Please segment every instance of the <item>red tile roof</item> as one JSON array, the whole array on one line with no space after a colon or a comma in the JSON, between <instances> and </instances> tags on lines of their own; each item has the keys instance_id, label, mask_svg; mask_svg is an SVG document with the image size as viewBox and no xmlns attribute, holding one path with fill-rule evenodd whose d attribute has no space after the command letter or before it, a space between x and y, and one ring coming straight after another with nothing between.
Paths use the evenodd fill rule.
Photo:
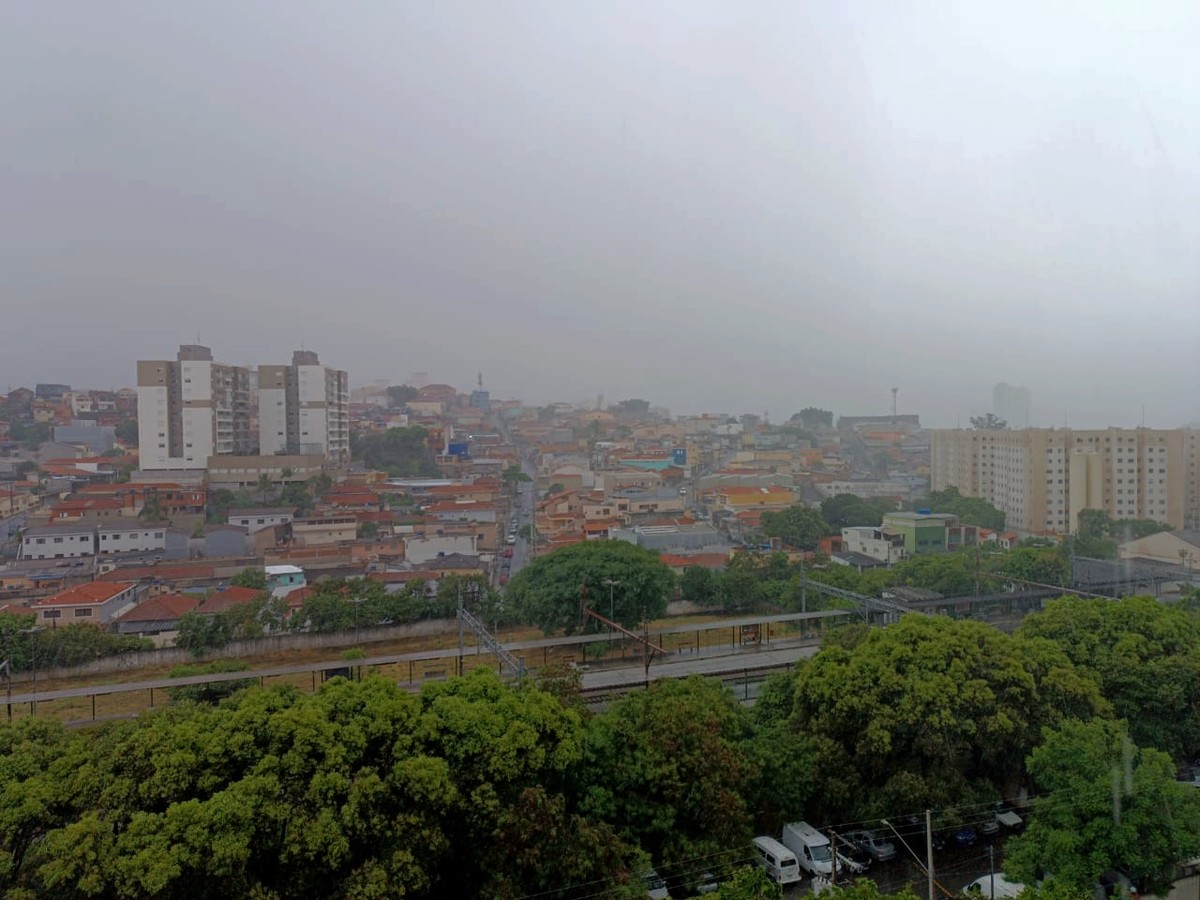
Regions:
<instances>
[{"instance_id":1,"label":"red tile roof","mask_svg":"<svg viewBox=\"0 0 1200 900\"><path fill-rule=\"evenodd\" d=\"M166 594L146 600L119 617L122 622L139 622L177 620L187 612L196 608L202 598L178 594Z\"/></svg>"},{"instance_id":2,"label":"red tile roof","mask_svg":"<svg viewBox=\"0 0 1200 900\"><path fill-rule=\"evenodd\" d=\"M234 606L243 605L258 599L266 592L261 590L236 586L232 586L212 594L201 602L197 609L198 613L204 615L212 615Z\"/></svg>"},{"instance_id":3,"label":"red tile roof","mask_svg":"<svg viewBox=\"0 0 1200 900\"><path fill-rule=\"evenodd\" d=\"M719 553L699 554L687 556L664 553L660 555L661 561L670 567L675 568L701 567L711 569L722 569L728 564L728 556Z\"/></svg>"},{"instance_id":4,"label":"red tile roof","mask_svg":"<svg viewBox=\"0 0 1200 900\"><path fill-rule=\"evenodd\" d=\"M134 583L124 582L108 583L95 581L78 585L63 591L55 595L37 600L33 605L40 606L67 606L100 605L130 588L134 587Z\"/></svg>"}]
</instances>

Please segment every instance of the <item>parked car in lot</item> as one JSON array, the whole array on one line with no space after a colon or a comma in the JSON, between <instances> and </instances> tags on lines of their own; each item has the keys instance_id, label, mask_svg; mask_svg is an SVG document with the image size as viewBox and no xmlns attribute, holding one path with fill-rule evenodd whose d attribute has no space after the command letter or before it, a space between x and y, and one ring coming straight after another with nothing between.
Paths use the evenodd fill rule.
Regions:
<instances>
[{"instance_id":1,"label":"parked car in lot","mask_svg":"<svg viewBox=\"0 0 1200 900\"><path fill-rule=\"evenodd\" d=\"M896 846L891 840L872 830L862 829L848 832L844 836L848 841L876 861L887 861L893 859L896 855Z\"/></svg>"},{"instance_id":2,"label":"parked car in lot","mask_svg":"<svg viewBox=\"0 0 1200 900\"><path fill-rule=\"evenodd\" d=\"M514 552L511 547L504 550L503 555L506 558L512 558Z\"/></svg>"},{"instance_id":3,"label":"parked car in lot","mask_svg":"<svg viewBox=\"0 0 1200 900\"><path fill-rule=\"evenodd\" d=\"M669 893L664 879L658 874L656 870L652 869L645 875L645 880L647 891L647 897L653 900L669 900Z\"/></svg>"},{"instance_id":4,"label":"parked car in lot","mask_svg":"<svg viewBox=\"0 0 1200 900\"><path fill-rule=\"evenodd\" d=\"M964 826L957 829L952 832L952 839L954 844L959 847L969 847L974 845L978 838L977 832L971 826Z\"/></svg>"}]
</instances>

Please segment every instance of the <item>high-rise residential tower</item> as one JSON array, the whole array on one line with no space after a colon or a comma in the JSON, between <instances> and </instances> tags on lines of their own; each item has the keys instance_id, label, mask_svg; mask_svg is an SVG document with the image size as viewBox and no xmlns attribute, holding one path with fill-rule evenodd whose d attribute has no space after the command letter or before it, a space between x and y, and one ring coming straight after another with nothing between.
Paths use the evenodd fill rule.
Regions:
<instances>
[{"instance_id":1,"label":"high-rise residential tower","mask_svg":"<svg viewBox=\"0 0 1200 900\"><path fill-rule=\"evenodd\" d=\"M210 348L198 345L181 345L176 360L138 360L137 365L138 418L140 467L144 470L205 469L211 456L251 454L255 452L250 423L250 374L247 368L214 362Z\"/></svg>"},{"instance_id":2,"label":"high-rise residential tower","mask_svg":"<svg viewBox=\"0 0 1200 900\"><path fill-rule=\"evenodd\" d=\"M294 352L291 365L262 365L258 370L259 445L261 454L324 455L330 463L339 465L349 461L349 390L347 373L320 365L317 354L313 351L299 350Z\"/></svg>"}]
</instances>

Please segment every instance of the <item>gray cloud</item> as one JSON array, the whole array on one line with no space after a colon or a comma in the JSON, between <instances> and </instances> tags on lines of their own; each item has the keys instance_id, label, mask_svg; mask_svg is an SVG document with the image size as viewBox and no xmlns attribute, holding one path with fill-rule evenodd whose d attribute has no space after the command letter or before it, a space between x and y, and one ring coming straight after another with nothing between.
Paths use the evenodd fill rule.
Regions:
<instances>
[{"instance_id":1,"label":"gray cloud","mask_svg":"<svg viewBox=\"0 0 1200 900\"><path fill-rule=\"evenodd\" d=\"M493 3L328 5L322 3L96 4L12 4L0 13L7 48L0 56L0 183L7 213L0 225L0 386L51 379L98 386L131 383L135 357L165 355L197 334L229 362L281 360L303 341L362 382L422 371L465 387L481 369L493 390L532 399L644 396L678 410L769 410L774 418L814 402L849 414L884 409L896 384L904 407L942 425L986 406L995 380L1030 385L1040 423L1107 424L1174 424L1198 417L1197 174L1200 16L1191 4L1115 4L1113 9L1026 2L985 11L964 4Z\"/></svg>"}]
</instances>

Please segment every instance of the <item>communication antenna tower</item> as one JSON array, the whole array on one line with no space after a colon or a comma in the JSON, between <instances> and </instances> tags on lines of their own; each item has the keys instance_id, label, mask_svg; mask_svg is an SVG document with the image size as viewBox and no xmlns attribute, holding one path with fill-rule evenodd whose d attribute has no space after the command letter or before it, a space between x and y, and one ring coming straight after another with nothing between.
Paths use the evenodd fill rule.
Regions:
<instances>
[{"instance_id":1,"label":"communication antenna tower","mask_svg":"<svg viewBox=\"0 0 1200 900\"><path fill-rule=\"evenodd\" d=\"M898 387L891 387L892 399L892 413L894 419L897 415L897 403Z\"/></svg>"}]
</instances>

